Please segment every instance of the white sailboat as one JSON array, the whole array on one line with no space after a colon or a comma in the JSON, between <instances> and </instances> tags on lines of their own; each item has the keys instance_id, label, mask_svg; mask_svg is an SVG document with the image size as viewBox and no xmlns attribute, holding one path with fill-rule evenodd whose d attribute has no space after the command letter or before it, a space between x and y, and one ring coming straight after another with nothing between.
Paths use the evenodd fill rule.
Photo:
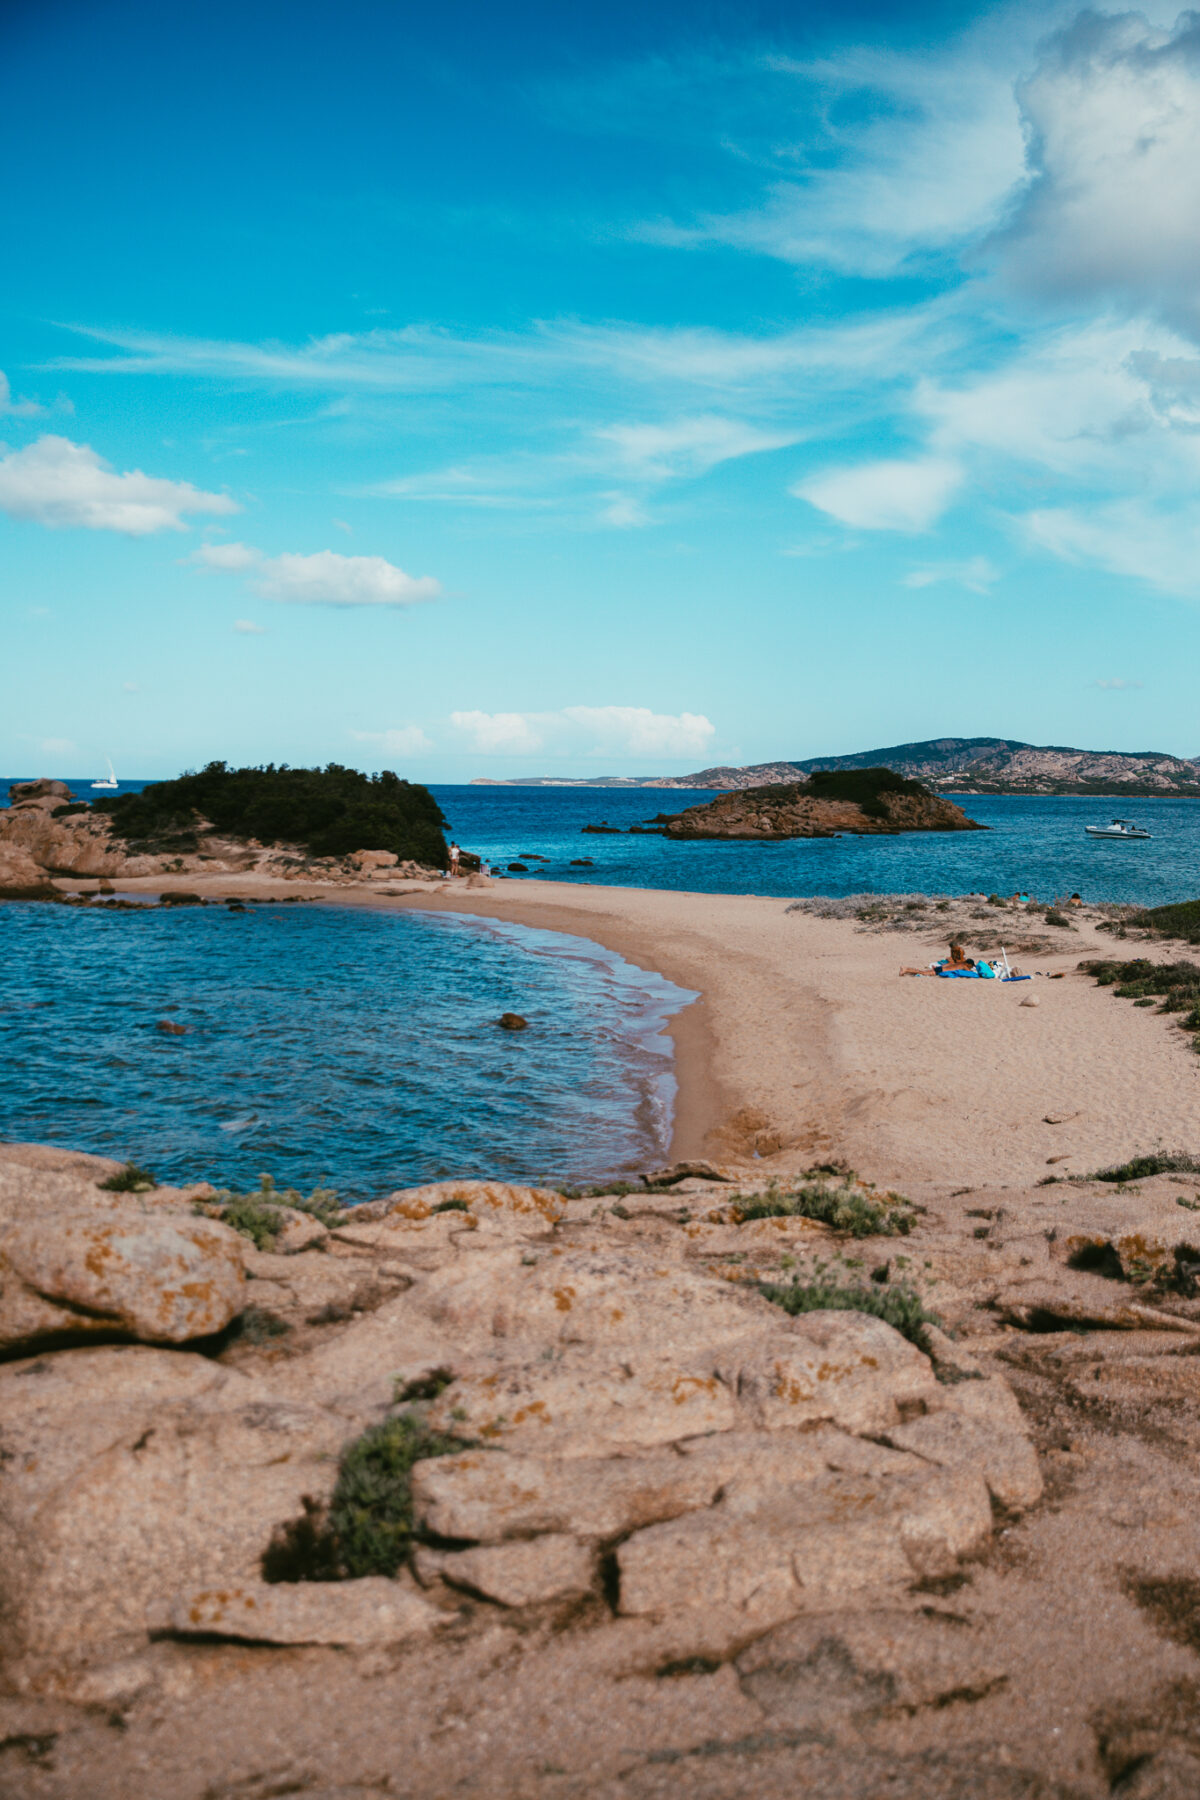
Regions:
<instances>
[{"instance_id":1,"label":"white sailboat","mask_svg":"<svg viewBox=\"0 0 1200 1800\"><path fill-rule=\"evenodd\" d=\"M1087 825L1084 832L1090 837L1109 840L1148 839L1153 835L1143 828L1130 821L1122 819L1113 819L1109 826Z\"/></svg>"},{"instance_id":2,"label":"white sailboat","mask_svg":"<svg viewBox=\"0 0 1200 1800\"><path fill-rule=\"evenodd\" d=\"M116 790L119 785L111 759L106 759L109 773L108 778L95 781L90 785L93 790Z\"/></svg>"}]
</instances>

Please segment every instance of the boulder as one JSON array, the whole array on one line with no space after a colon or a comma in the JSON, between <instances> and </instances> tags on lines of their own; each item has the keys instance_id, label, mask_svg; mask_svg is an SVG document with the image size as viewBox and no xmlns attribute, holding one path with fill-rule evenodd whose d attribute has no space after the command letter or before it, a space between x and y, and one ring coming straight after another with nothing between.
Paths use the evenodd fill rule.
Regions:
<instances>
[{"instance_id":1,"label":"boulder","mask_svg":"<svg viewBox=\"0 0 1200 1800\"><path fill-rule=\"evenodd\" d=\"M30 781L11 784L9 788L9 799L12 807L48 800L56 805L70 803L74 798L72 791L66 783L58 779L41 778Z\"/></svg>"},{"instance_id":2,"label":"boulder","mask_svg":"<svg viewBox=\"0 0 1200 1800\"><path fill-rule=\"evenodd\" d=\"M370 873L379 870L394 869L399 861L396 853L384 850L360 849L350 854L348 861L364 873Z\"/></svg>"},{"instance_id":3,"label":"boulder","mask_svg":"<svg viewBox=\"0 0 1200 1800\"><path fill-rule=\"evenodd\" d=\"M409 1580L368 1577L344 1582L270 1584L260 1581L231 1582L185 1592L171 1602L167 1614L170 1629L180 1637L197 1636L286 1645L326 1645L363 1648L403 1642L427 1634L451 1619L424 1600Z\"/></svg>"},{"instance_id":4,"label":"boulder","mask_svg":"<svg viewBox=\"0 0 1200 1800\"><path fill-rule=\"evenodd\" d=\"M738 1393L744 1415L762 1428L773 1430L802 1427L818 1421L830 1421L857 1433L877 1433L937 1400L940 1391L928 1358L883 1321L855 1311L808 1313L780 1323L782 1327L733 1348L720 1358L722 1378Z\"/></svg>"},{"instance_id":5,"label":"boulder","mask_svg":"<svg viewBox=\"0 0 1200 1800\"><path fill-rule=\"evenodd\" d=\"M851 1473L831 1469L796 1488L746 1486L705 1510L633 1534L617 1549L621 1613L662 1615L680 1609L731 1606L744 1612L749 1623L770 1623L815 1607L827 1607L843 1595L864 1588L907 1588L915 1579L943 1577L991 1535L992 1517L987 1488L978 1473L969 1470L920 1468L910 1459L880 1448L873 1468Z\"/></svg>"},{"instance_id":6,"label":"boulder","mask_svg":"<svg viewBox=\"0 0 1200 1800\"><path fill-rule=\"evenodd\" d=\"M417 1578L427 1582L439 1578L509 1608L579 1598L592 1588L596 1575L595 1557L585 1545L568 1535L548 1534L528 1540L451 1552L423 1550L417 1554Z\"/></svg>"},{"instance_id":7,"label":"boulder","mask_svg":"<svg viewBox=\"0 0 1200 1800\"><path fill-rule=\"evenodd\" d=\"M12 1646L28 1655L77 1654L145 1632L149 1612L181 1591L259 1578L259 1562L277 1524L301 1513L304 1496L326 1497L337 1477L337 1456L347 1432L344 1422L314 1406L280 1401L259 1382L191 1353L126 1346L64 1352L0 1366L0 1403L8 1459L0 1502L0 1602Z\"/></svg>"},{"instance_id":8,"label":"boulder","mask_svg":"<svg viewBox=\"0 0 1200 1800\"><path fill-rule=\"evenodd\" d=\"M383 1200L356 1207L347 1227L389 1221L393 1229L402 1230L406 1222L422 1222L446 1210L468 1216L474 1224L487 1223L502 1231L524 1235L546 1235L554 1224L566 1215L566 1202L556 1191L490 1181L466 1179L433 1183L396 1191Z\"/></svg>"},{"instance_id":9,"label":"boulder","mask_svg":"<svg viewBox=\"0 0 1200 1800\"><path fill-rule=\"evenodd\" d=\"M123 1334L153 1343L179 1343L221 1331L245 1305L244 1240L227 1227L174 1205L147 1202L140 1196L102 1193L81 1171L54 1170L0 1161L0 1346L10 1350L51 1338Z\"/></svg>"}]
</instances>

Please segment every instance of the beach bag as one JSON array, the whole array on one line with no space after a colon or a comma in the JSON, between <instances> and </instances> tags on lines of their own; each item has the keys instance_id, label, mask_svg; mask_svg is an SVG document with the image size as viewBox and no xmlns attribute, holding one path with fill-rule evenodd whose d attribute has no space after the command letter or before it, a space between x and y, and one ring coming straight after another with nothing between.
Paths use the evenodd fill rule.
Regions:
<instances>
[{"instance_id":1,"label":"beach bag","mask_svg":"<svg viewBox=\"0 0 1200 1800\"><path fill-rule=\"evenodd\" d=\"M995 979L995 971L986 960L979 960L976 965L976 971L980 978L985 979Z\"/></svg>"}]
</instances>

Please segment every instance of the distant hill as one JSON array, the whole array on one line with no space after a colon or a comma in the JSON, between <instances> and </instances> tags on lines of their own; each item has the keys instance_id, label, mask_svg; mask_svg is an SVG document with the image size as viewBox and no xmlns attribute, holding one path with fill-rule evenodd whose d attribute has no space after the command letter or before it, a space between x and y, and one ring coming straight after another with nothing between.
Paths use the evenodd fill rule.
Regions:
<instances>
[{"instance_id":1,"label":"distant hill","mask_svg":"<svg viewBox=\"0 0 1200 1800\"><path fill-rule=\"evenodd\" d=\"M734 790L794 780L820 770L847 770L882 767L937 788L939 792L1200 797L1200 759L1184 759L1153 751L1134 752L1092 751L1063 746L1036 746L1012 739L946 737L872 749L848 755L773 762L743 767L720 766L677 777L607 777L571 780L550 777L475 785L611 787Z\"/></svg>"}]
</instances>

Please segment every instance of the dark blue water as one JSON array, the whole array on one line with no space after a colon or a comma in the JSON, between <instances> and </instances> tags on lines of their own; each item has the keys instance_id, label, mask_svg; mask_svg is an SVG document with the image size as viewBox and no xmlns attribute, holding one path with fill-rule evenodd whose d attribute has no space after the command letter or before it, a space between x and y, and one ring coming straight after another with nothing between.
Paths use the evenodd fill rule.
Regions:
<instances>
[{"instance_id":1,"label":"dark blue water","mask_svg":"<svg viewBox=\"0 0 1200 1800\"><path fill-rule=\"evenodd\" d=\"M434 787L460 844L489 856L500 869L527 850L551 858L529 870L559 880L695 891L787 896L868 892L1010 893L1019 889L1045 899L1078 891L1088 900L1124 901L1150 905L1200 897L1200 801L963 796L958 801L969 816L990 827L986 833L906 833L896 837L814 839L772 844L725 842L676 843L654 836L584 836L581 827L606 820L622 828L712 797L684 791ZM1107 822L1116 812L1134 819L1152 832L1152 841L1104 842L1086 838L1085 824ZM572 868L571 858L593 858L593 868Z\"/></svg>"},{"instance_id":2,"label":"dark blue water","mask_svg":"<svg viewBox=\"0 0 1200 1800\"><path fill-rule=\"evenodd\" d=\"M49 1142L139 1161L163 1181L207 1178L222 1186L253 1187L264 1170L285 1186L330 1185L359 1200L425 1180L477 1174L513 1180L574 1179L650 1167L664 1155L674 1085L664 1020L694 997L582 940L446 915L363 911L303 905L103 912L13 902L0 909L5 978L0 1008L0 1137ZM512 1034L494 1023L504 1010L527 1017L530 1029ZM162 1018L185 1025L184 1037L159 1031Z\"/></svg>"}]
</instances>

